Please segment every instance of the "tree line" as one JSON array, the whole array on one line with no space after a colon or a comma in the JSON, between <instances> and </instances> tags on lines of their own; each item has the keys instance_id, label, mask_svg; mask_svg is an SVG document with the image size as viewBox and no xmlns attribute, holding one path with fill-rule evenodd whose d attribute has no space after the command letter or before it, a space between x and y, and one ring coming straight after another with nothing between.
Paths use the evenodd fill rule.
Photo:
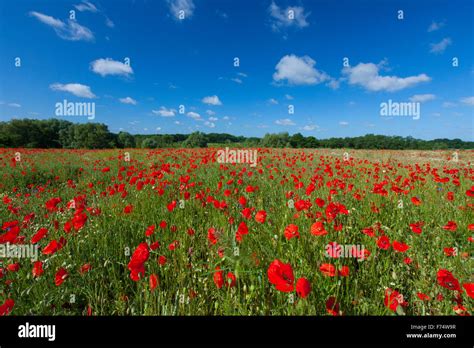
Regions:
<instances>
[{"instance_id":1,"label":"tree line","mask_svg":"<svg viewBox=\"0 0 474 348\"><path fill-rule=\"evenodd\" d=\"M368 134L363 136L339 138L318 139L313 136L306 137L299 133L291 135L287 132L275 134L265 134L264 138L239 136L223 133L208 133L196 132L189 134L183 134L133 135L127 132L112 133L108 129L107 125L98 123L88 123L80 124L58 119L39 120L29 119L14 119L6 122L0 122L0 147L27 148L57 148L76 149L80 148L93 149L116 148L156 148L226 146L289 148L343 148L366 149L393 149L397 150L406 149L432 150L449 149L474 149L474 142L457 139L445 139L423 140L411 137L391 136Z\"/></svg>"}]
</instances>

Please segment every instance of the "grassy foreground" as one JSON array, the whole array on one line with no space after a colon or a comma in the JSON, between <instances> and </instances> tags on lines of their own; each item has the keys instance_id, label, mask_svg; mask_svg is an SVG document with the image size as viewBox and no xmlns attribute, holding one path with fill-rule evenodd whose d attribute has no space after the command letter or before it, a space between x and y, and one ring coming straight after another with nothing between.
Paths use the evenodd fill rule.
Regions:
<instances>
[{"instance_id":1,"label":"grassy foreground","mask_svg":"<svg viewBox=\"0 0 474 348\"><path fill-rule=\"evenodd\" d=\"M257 167L246 164L221 164L216 161L216 149L102 150L62 150L0 149L0 245L37 247L38 257L0 257L0 315L405 315L470 315L473 307L472 251L474 176L474 151L449 152L259 149Z\"/></svg>"}]
</instances>

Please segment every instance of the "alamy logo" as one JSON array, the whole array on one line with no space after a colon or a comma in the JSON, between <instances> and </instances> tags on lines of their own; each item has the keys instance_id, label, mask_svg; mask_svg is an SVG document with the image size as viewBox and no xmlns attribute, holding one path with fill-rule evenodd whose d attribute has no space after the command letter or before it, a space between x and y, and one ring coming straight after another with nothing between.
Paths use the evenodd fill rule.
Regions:
<instances>
[{"instance_id":1,"label":"alamy logo","mask_svg":"<svg viewBox=\"0 0 474 348\"><path fill-rule=\"evenodd\" d=\"M46 338L50 341L55 341L55 325L41 325L29 324L27 321L25 324L18 327L18 338Z\"/></svg>"},{"instance_id":2,"label":"alamy logo","mask_svg":"<svg viewBox=\"0 0 474 348\"><path fill-rule=\"evenodd\" d=\"M69 102L64 98L63 102L59 102L55 104L55 116L87 116L88 119L91 120L95 119L95 102Z\"/></svg>"},{"instance_id":3,"label":"alamy logo","mask_svg":"<svg viewBox=\"0 0 474 348\"><path fill-rule=\"evenodd\" d=\"M35 262L38 258L38 251L39 245L25 244L13 244L8 243L4 244L0 244L0 258L28 258Z\"/></svg>"},{"instance_id":4,"label":"alamy logo","mask_svg":"<svg viewBox=\"0 0 474 348\"><path fill-rule=\"evenodd\" d=\"M235 150L231 150L227 147L224 149L226 150L222 149L217 152L217 163L249 163L251 167L255 167L257 164L257 150L247 150L241 149Z\"/></svg>"},{"instance_id":5,"label":"alamy logo","mask_svg":"<svg viewBox=\"0 0 474 348\"><path fill-rule=\"evenodd\" d=\"M420 117L420 102L393 102L390 98L387 102L382 102L380 105L380 116L411 116L414 120L418 120Z\"/></svg>"}]
</instances>

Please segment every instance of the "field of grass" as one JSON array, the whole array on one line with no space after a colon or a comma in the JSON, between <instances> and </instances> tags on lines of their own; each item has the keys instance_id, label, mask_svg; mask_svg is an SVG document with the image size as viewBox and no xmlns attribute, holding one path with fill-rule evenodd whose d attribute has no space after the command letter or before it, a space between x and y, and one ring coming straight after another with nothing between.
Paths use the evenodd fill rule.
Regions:
<instances>
[{"instance_id":1,"label":"field of grass","mask_svg":"<svg viewBox=\"0 0 474 348\"><path fill-rule=\"evenodd\" d=\"M472 247L474 224L473 201L474 151L447 152L336 150L258 149L258 163L255 168L245 164L221 164L216 161L216 149L104 150L62 150L0 149L0 251L27 245L38 252L37 257L0 257L0 315L382 315L472 315L473 304ZM340 256L339 250L351 251Z\"/></svg>"}]
</instances>

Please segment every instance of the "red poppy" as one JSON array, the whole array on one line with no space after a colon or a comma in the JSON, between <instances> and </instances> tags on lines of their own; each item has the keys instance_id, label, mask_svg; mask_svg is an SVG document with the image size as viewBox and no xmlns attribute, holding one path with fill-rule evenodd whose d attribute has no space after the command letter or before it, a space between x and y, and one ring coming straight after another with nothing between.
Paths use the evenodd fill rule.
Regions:
<instances>
[{"instance_id":1,"label":"red poppy","mask_svg":"<svg viewBox=\"0 0 474 348\"><path fill-rule=\"evenodd\" d=\"M341 276L345 277L349 275L350 271L349 267L347 266L342 266L340 270L338 271L338 275Z\"/></svg>"},{"instance_id":2,"label":"red poppy","mask_svg":"<svg viewBox=\"0 0 474 348\"><path fill-rule=\"evenodd\" d=\"M438 284L450 290L455 290L460 291L460 286L458 280L454 277L452 273L446 270L442 269L441 269L437 272L437 276Z\"/></svg>"},{"instance_id":3,"label":"red poppy","mask_svg":"<svg viewBox=\"0 0 474 348\"><path fill-rule=\"evenodd\" d=\"M148 260L149 256L148 243L140 243L135 250L128 265L128 269L130 270L130 278L134 281L138 281L140 277L145 275L145 270L144 263Z\"/></svg>"},{"instance_id":4,"label":"red poppy","mask_svg":"<svg viewBox=\"0 0 474 348\"><path fill-rule=\"evenodd\" d=\"M318 222L313 223L310 229L311 234L317 236L322 236L327 234L328 233L325 229L324 227L324 223L320 221L316 221Z\"/></svg>"},{"instance_id":5,"label":"red poppy","mask_svg":"<svg viewBox=\"0 0 474 348\"><path fill-rule=\"evenodd\" d=\"M48 232L49 231L45 228L40 228L35 235L31 238L31 242L32 244L36 244L38 242L43 238L45 237Z\"/></svg>"},{"instance_id":6,"label":"red poppy","mask_svg":"<svg viewBox=\"0 0 474 348\"><path fill-rule=\"evenodd\" d=\"M329 264L325 263L320 266L320 270L323 274L327 276L334 277L336 274L336 268L333 264Z\"/></svg>"},{"instance_id":7,"label":"red poppy","mask_svg":"<svg viewBox=\"0 0 474 348\"><path fill-rule=\"evenodd\" d=\"M44 272L43 268L43 264L42 261L36 261L33 266L32 272L33 276L33 277L37 278L41 276Z\"/></svg>"},{"instance_id":8,"label":"red poppy","mask_svg":"<svg viewBox=\"0 0 474 348\"><path fill-rule=\"evenodd\" d=\"M55 277L55 284L56 286L60 286L68 276L69 275L65 268L62 267L56 272Z\"/></svg>"},{"instance_id":9,"label":"red poppy","mask_svg":"<svg viewBox=\"0 0 474 348\"><path fill-rule=\"evenodd\" d=\"M224 284L224 277L223 272L219 266L218 266L215 268L216 272L214 273L213 280L218 289L222 288L222 287Z\"/></svg>"},{"instance_id":10,"label":"red poppy","mask_svg":"<svg viewBox=\"0 0 474 348\"><path fill-rule=\"evenodd\" d=\"M236 277L232 272L228 272L226 277L227 279L226 286L229 287L234 287L236 284Z\"/></svg>"},{"instance_id":11,"label":"red poppy","mask_svg":"<svg viewBox=\"0 0 474 348\"><path fill-rule=\"evenodd\" d=\"M17 272L20 268L20 264L18 263L12 263L7 266L8 271L13 272Z\"/></svg>"},{"instance_id":12,"label":"red poppy","mask_svg":"<svg viewBox=\"0 0 474 348\"><path fill-rule=\"evenodd\" d=\"M417 223L413 223L409 224L410 227L413 233L420 234L421 234L423 225L424 225L424 222L415 222Z\"/></svg>"},{"instance_id":13,"label":"red poppy","mask_svg":"<svg viewBox=\"0 0 474 348\"><path fill-rule=\"evenodd\" d=\"M407 304L403 299L403 295L401 294L397 291L390 288L385 289L385 294L384 305L391 310L395 312L398 306L402 304L402 306Z\"/></svg>"},{"instance_id":14,"label":"red poppy","mask_svg":"<svg viewBox=\"0 0 474 348\"><path fill-rule=\"evenodd\" d=\"M328 298L326 302L326 309L328 313L334 316L336 316L340 315L339 309L339 305L336 301L336 297L332 296Z\"/></svg>"},{"instance_id":15,"label":"red poppy","mask_svg":"<svg viewBox=\"0 0 474 348\"><path fill-rule=\"evenodd\" d=\"M149 280L149 284L151 292L152 291L156 288L159 282L158 280L158 276L155 274L151 274Z\"/></svg>"},{"instance_id":16,"label":"red poppy","mask_svg":"<svg viewBox=\"0 0 474 348\"><path fill-rule=\"evenodd\" d=\"M260 223L265 223L267 215L266 211L265 210L261 210L257 212L255 216L255 220Z\"/></svg>"},{"instance_id":17,"label":"red poppy","mask_svg":"<svg viewBox=\"0 0 474 348\"><path fill-rule=\"evenodd\" d=\"M59 250L60 245L59 244L56 240L52 240L42 251L42 253L46 255L50 255L54 254L57 250Z\"/></svg>"},{"instance_id":18,"label":"red poppy","mask_svg":"<svg viewBox=\"0 0 474 348\"><path fill-rule=\"evenodd\" d=\"M160 257L159 255L158 262L161 266L162 266L166 264L167 260L167 258L166 257L161 255Z\"/></svg>"},{"instance_id":19,"label":"red poppy","mask_svg":"<svg viewBox=\"0 0 474 348\"><path fill-rule=\"evenodd\" d=\"M423 293L419 292L417 294L418 298L422 300L423 301L429 301L430 299L431 298L427 295Z\"/></svg>"},{"instance_id":20,"label":"red poppy","mask_svg":"<svg viewBox=\"0 0 474 348\"><path fill-rule=\"evenodd\" d=\"M299 297L304 298L306 298L310 292L311 290L311 285L309 281L305 278L299 278L296 283L296 291Z\"/></svg>"},{"instance_id":21,"label":"red poppy","mask_svg":"<svg viewBox=\"0 0 474 348\"><path fill-rule=\"evenodd\" d=\"M154 233L155 229L155 225L151 225L149 226L148 226L145 232L145 236L149 237L150 236Z\"/></svg>"},{"instance_id":22,"label":"red poppy","mask_svg":"<svg viewBox=\"0 0 474 348\"><path fill-rule=\"evenodd\" d=\"M10 299L6 299L4 303L1 305L0 306L0 316L4 316L9 314L12 310L14 306L15 303L14 300L9 298Z\"/></svg>"},{"instance_id":23,"label":"red poppy","mask_svg":"<svg viewBox=\"0 0 474 348\"><path fill-rule=\"evenodd\" d=\"M132 212L133 208L133 206L132 205L129 205L125 206L125 207L123 211L126 214L130 214Z\"/></svg>"},{"instance_id":24,"label":"red poppy","mask_svg":"<svg viewBox=\"0 0 474 348\"><path fill-rule=\"evenodd\" d=\"M295 224L291 224L287 226L284 231L284 235L287 240L289 240L295 237L299 238L298 226L294 225Z\"/></svg>"},{"instance_id":25,"label":"red poppy","mask_svg":"<svg viewBox=\"0 0 474 348\"><path fill-rule=\"evenodd\" d=\"M286 264L277 259L275 259L270 265L267 271L267 275L269 280L271 284L275 285L276 289L283 292L290 292L294 290L294 277L292 268L290 264Z\"/></svg>"},{"instance_id":26,"label":"red poppy","mask_svg":"<svg viewBox=\"0 0 474 348\"><path fill-rule=\"evenodd\" d=\"M84 274L90 271L92 268L91 264L87 263L83 265L82 265L80 269L80 273L83 274Z\"/></svg>"},{"instance_id":27,"label":"red poppy","mask_svg":"<svg viewBox=\"0 0 474 348\"><path fill-rule=\"evenodd\" d=\"M238 227L238 229L236 232L236 240L239 242L241 242L243 238L243 236L248 234L248 228L245 222L241 222Z\"/></svg>"},{"instance_id":28,"label":"red poppy","mask_svg":"<svg viewBox=\"0 0 474 348\"><path fill-rule=\"evenodd\" d=\"M393 241L392 245L395 251L402 252L402 253L406 251L411 247L401 242L399 242L395 240L396 241Z\"/></svg>"},{"instance_id":29,"label":"red poppy","mask_svg":"<svg viewBox=\"0 0 474 348\"><path fill-rule=\"evenodd\" d=\"M411 201L415 206L417 206L421 205L422 202L421 201L418 197L413 197L412 196Z\"/></svg>"},{"instance_id":30,"label":"red poppy","mask_svg":"<svg viewBox=\"0 0 474 348\"><path fill-rule=\"evenodd\" d=\"M446 256L451 257L456 256L457 252L456 248L450 247L448 248L444 248L443 251Z\"/></svg>"},{"instance_id":31,"label":"red poppy","mask_svg":"<svg viewBox=\"0 0 474 348\"><path fill-rule=\"evenodd\" d=\"M377 241L377 245L380 249L384 250L388 250L390 247L390 241L388 237L386 236L381 236Z\"/></svg>"},{"instance_id":32,"label":"red poppy","mask_svg":"<svg viewBox=\"0 0 474 348\"><path fill-rule=\"evenodd\" d=\"M463 286L466 292L469 297L474 298L474 283L464 283Z\"/></svg>"},{"instance_id":33,"label":"red poppy","mask_svg":"<svg viewBox=\"0 0 474 348\"><path fill-rule=\"evenodd\" d=\"M217 243L217 232L215 228L209 228L208 231L208 238L209 242L213 245Z\"/></svg>"},{"instance_id":34,"label":"red poppy","mask_svg":"<svg viewBox=\"0 0 474 348\"><path fill-rule=\"evenodd\" d=\"M448 222L444 227L443 225L443 229L450 231L456 231L457 227L457 226L456 222L452 221L448 221Z\"/></svg>"}]
</instances>

